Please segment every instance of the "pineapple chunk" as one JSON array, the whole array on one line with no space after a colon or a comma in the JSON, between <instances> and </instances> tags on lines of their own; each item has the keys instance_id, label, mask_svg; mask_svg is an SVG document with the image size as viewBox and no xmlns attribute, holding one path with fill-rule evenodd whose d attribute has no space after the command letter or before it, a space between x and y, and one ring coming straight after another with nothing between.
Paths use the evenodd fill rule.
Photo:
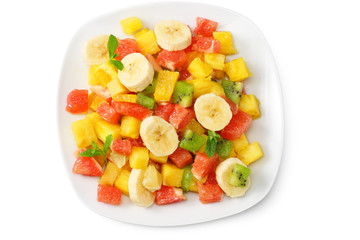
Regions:
<instances>
[{"instance_id":1,"label":"pineapple chunk","mask_svg":"<svg viewBox=\"0 0 360 240\"><path fill-rule=\"evenodd\" d=\"M212 82L210 77L206 78L204 78L188 80L185 82L192 83L194 86L194 90L193 97L196 98L197 98L204 94L209 93L211 92L213 85L212 87Z\"/></svg>"},{"instance_id":2,"label":"pineapple chunk","mask_svg":"<svg viewBox=\"0 0 360 240\"><path fill-rule=\"evenodd\" d=\"M157 102L162 101L170 101L172 95L175 87L175 84L179 77L179 72L174 72L165 70L161 70L158 75L158 79L155 90L154 94L154 98Z\"/></svg>"},{"instance_id":3,"label":"pineapple chunk","mask_svg":"<svg viewBox=\"0 0 360 240\"><path fill-rule=\"evenodd\" d=\"M177 187L181 187L182 178L183 174L183 169L177 168L174 164L168 163L162 165L162 170L161 170L163 181L163 185Z\"/></svg>"},{"instance_id":4,"label":"pineapple chunk","mask_svg":"<svg viewBox=\"0 0 360 240\"><path fill-rule=\"evenodd\" d=\"M223 88L220 83L212 81L211 82L211 88L210 92L215 94L216 95L221 97L225 96L225 93Z\"/></svg>"},{"instance_id":5,"label":"pineapple chunk","mask_svg":"<svg viewBox=\"0 0 360 240\"><path fill-rule=\"evenodd\" d=\"M129 157L130 166L131 168L142 169L147 167L149 162L149 152L147 148L145 147L133 147L132 151Z\"/></svg>"},{"instance_id":6,"label":"pineapple chunk","mask_svg":"<svg viewBox=\"0 0 360 240\"><path fill-rule=\"evenodd\" d=\"M252 116L253 119L256 119L261 117L261 114L259 104L260 103L259 101L254 95L250 94L248 95L242 95L240 99L239 108L242 111Z\"/></svg>"},{"instance_id":7,"label":"pineapple chunk","mask_svg":"<svg viewBox=\"0 0 360 240\"><path fill-rule=\"evenodd\" d=\"M146 169L144 175L143 181L142 182L143 186L149 190L149 191L154 192L160 189L162 184L162 176L156 169L154 165L149 165Z\"/></svg>"},{"instance_id":8,"label":"pineapple chunk","mask_svg":"<svg viewBox=\"0 0 360 240\"><path fill-rule=\"evenodd\" d=\"M156 162L164 164L165 163L167 163L168 156L165 156L159 157L155 155L151 152L150 151L150 156L149 156L151 160Z\"/></svg>"},{"instance_id":9,"label":"pineapple chunk","mask_svg":"<svg viewBox=\"0 0 360 240\"><path fill-rule=\"evenodd\" d=\"M155 54L159 52L160 50L157 43L156 37L153 31L152 30L149 30L145 31L141 34L137 34L135 37L136 40L142 52L145 56L148 54Z\"/></svg>"},{"instance_id":10,"label":"pineapple chunk","mask_svg":"<svg viewBox=\"0 0 360 240\"><path fill-rule=\"evenodd\" d=\"M194 78L204 78L208 76L212 73L213 70L211 66L210 66L199 58L200 57L196 57L190 64L187 69Z\"/></svg>"},{"instance_id":11,"label":"pineapple chunk","mask_svg":"<svg viewBox=\"0 0 360 240\"><path fill-rule=\"evenodd\" d=\"M231 81L242 81L251 76L253 76L252 75L248 69L245 62L243 58L241 57L242 58L235 59L229 62L225 63L225 69L224 69L226 73L229 77Z\"/></svg>"},{"instance_id":12,"label":"pineapple chunk","mask_svg":"<svg viewBox=\"0 0 360 240\"><path fill-rule=\"evenodd\" d=\"M246 164L247 166L252 163L263 157L263 153L261 148L258 142L253 142L244 149L242 150L238 153L238 158Z\"/></svg>"},{"instance_id":13,"label":"pineapple chunk","mask_svg":"<svg viewBox=\"0 0 360 240\"><path fill-rule=\"evenodd\" d=\"M198 188L197 183L198 182L194 181L194 177L190 183L189 191L193 192L198 193Z\"/></svg>"},{"instance_id":14,"label":"pineapple chunk","mask_svg":"<svg viewBox=\"0 0 360 240\"><path fill-rule=\"evenodd\" d=\"M206 63L214 69L221 70L223 70L225 65L225 60L226 56L224 54L212 53L205 53L204 55L204 59L205 63Z\"/></svg>"},{"instance_id":15,"label":"pineapple chunk","mask_svg":"<svg viewBox=\"0 0 360 240\"><path fill-rule=\"evenodd\" d=\"M137 38L141 37L141 35L142 35L149 31L149 29L148 28L144 28L139 31L135 33L134 32L134 37Z\"/></svg>"},{"instance_id":16,"label":"pineapple chunk","mask_svg":"<svg viewBox=\"0 0 360 240\"><path fill-rule=\"evenodd\" d=\"M240 137L234 140L233 141L233 147L234 151L238 154L248 146L249 146L249 143L247 138L245 134L242 134Z\"/></svg>"},{"instance_id":17,"label":"pineapple chunk","mask_svg":"<svg viewBox=\"0 0 360 240\"><path fill-rule=\"evenodd\" d=\"M129 158L129 157L123 154L115 152L116 151L112 151L109 155L108 159L112 162L120 169L126 164Z\"/></svg>"},{"instance_id":18,"label":"pineapple chunk","mask_svg":"<svg viewBox=\"0 0 360 240\"><path fill-rule=\"evenodd\" d=\"M139 138L139 134L141 121L131 116L122 116L121 122L120 131L121 136L130 138L135 139Z\"/></svg>"},{"instance_id":19,"label":"pineapple chunk","mask_svg":"<svg viewBox=\"0 0 360 240\"><path fill-rule=\"evenodd\" d=\"M104 102L106 102L106 100L96 95L96 96L93 97L95 98L89 99L89 107L92 111L96 112L97 108Z\"/></svg>"},{"instance_id":20,"label":"pineapple chunk","mask_svg":"<svg viewBox=\"0 0 360 240\"><path fill-rule=\"evenodd\" d=\"M94 65L89 68L88 80L88 84L91 85L99 85L100 83L101 82L97 79L96 74L96 72L99 67L99 65Z\"/></svg>"},{"instance_id":21,"label":"pineapple chunk","mask_svg":"<svg viewBox=\"0 0 360 240\"><path fill-rule=\"evenodd\" d=\"M107 87L110 93L112 98L114 98L116 95L121 94L127 93L129 92L127 88L122 84L118 78L113 78L107 85Z\"/></svg>"},{"instance_id":22,"label":"pineapple chunk","mask_svg":"<svg viewBox=\"0 0 360 240\"><path fill-rule=\"evenodd\" d=\"M96 144L98 141L98 139L91 120L89 118L85 118L85 119L78 120L72 123L71 125L76 144L77 144L78 148L84 148L90 146L93 140Z\"/></svg>"},{"instance_id":23,"label":"pineapple chunk","mask_svg":"<svg viewBox=\"0 0 360 240\"><path fill-rule=\"evenodd\" d=\"M205 129L194 119L193 118L185 128L184 132L189 129L194 132L201 135L205 133Z\"/></svg>"},{"instance_id":24,"label":"pineapple chunk","mask_svg":"<svg viewBox=\"0 0 360 240\"><path fill-rule=\"evenodd\" d=\"M233 54L234 54L237 52L233 45L232 36L231 37L231 32L227 32L226 31L222 32L213 32L213 37L218 40L220 41L221 45L220 53L228 55Z\"/></svg>"},{"instance_id":25,"label":"pineapple chunk","mask_svg":"<svg viewBox=\"0 0 360 240\"><path fill-rule=\"evenodd\" d=\"M119 174L120 170L116 165L109 161L104 171L104 173L101 177L98 183L102 185L113 186L116 179Z\"/></svg>"},{"instance_id":26,"label":"pineapple chunk","mask_svg":"<svg viewBox=\"0 0 360 240\"><path fill-rule=\"evenodd\" d=\"M87 113L86 118L89 119L92 123L94 125L96 121L103 120L100 115L96 112L93 112L88 114Z\"/></svg>"},{"instance_id":27,"label":"pineapple chunk","mask_svg":"<svg viewBox=\"0 0 360 240\"><path fill-rule=\"evenodd\" d=\"M120 134L121 132L120 125L108 123L107 121L103 120L98 120L100 121L96 121L94 126L97 137L103 142L105 142L107 136L111 134L112 134L114 140L115 139L120 138L121 134Z\"/></svg>"},{"instance_id":28,"label":"pineapple chunk","mask_svg":"<svg viewBox=\"0 0 360 240\"><path fill-rule=\"evenodd\" d=\"M131 17L121 20L120 23L122 27L125 34L130 35L139 30L142 28L142 24L139 18L134 16L132 17Z\"/></svg>"},{"instance_id":29,"label":"pineapple chunk","mask_svg":"<svg viewBox=\"0 0 360 240\"><path fill-rule=\"evenodd\" d=\"M136 103L136 101L137 95L135 94L119 94L114 96L113 95L113 100L116 101L127 102Z\"/></svg>"},{"instance_id":30,"label":"pineapple chunk","mask_svg":"<svg viewBox=\"0 0 360 240\"><path fill-rule=\"evenodd\" d=\"M106 88L108 83L114 78L118 78L117 74L117 70L109 61L103 64L94 66L90 68L89 73L88 84L91 85L100 85Z\"/></svg>"},{"instance_id":31,"label":"pineapple chunk","mask_svg":"<svg viewBox=\"0 0 360 240\"><path fill-rule=\"evenodd\" d=\"M129 196L128 182L129 180L130 172L129 170L121 169L119 174L115 181L114 186L119 189L121 190L121 192L127 196Z\"/></svg>"}]
</instances>

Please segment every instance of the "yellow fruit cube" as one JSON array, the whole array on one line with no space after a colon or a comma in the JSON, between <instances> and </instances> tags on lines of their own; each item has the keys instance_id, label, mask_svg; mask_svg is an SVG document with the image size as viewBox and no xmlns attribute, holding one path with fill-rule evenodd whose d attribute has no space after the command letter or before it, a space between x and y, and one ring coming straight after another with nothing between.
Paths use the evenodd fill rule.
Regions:
<instances>
[{"instance_id":1,"label":"yellow fruit cube","mask_svg":"<svg viewBox=\"0 0 360 240\"><path fill-rule=\"evenodd\" d=\"M86 115L86 119L87 117L92 123L94 125L96 121L103 120L100 115L96 112L92 112L92 113Z\"/></svg>"},{"instance_id":2,"label":"yellow fruit cube","mask_svg":"<svg viewBox=\"0 0 360 240\"><path fill-rule=\"evenodd\" d=\"M225 94L225 93L223 88L219 82L217 82L211 81L211 88L210 93L214 93L216 95L221 97L226 95Z\"/></svg>"},{"instance_id":3,"label":"yellow fruit cube","mask_svg":"<svg viewBox=\"0 0 360 240\"><path fill-rule=\"evenodd\" d=\"M111 151L109 155L108 159L112 162L120 169L126 164L129 158L129 157L123 154L115 152L116 151Z\"/></svg>"},{"instance_id":4,"label":"yellow fruit cube","mask_svg":"<svg viewBox=\"0 0 360 240\"><path fill-rule=\"evenodd\" d=\"M160 51L160 49L157 43L156 37L153 31L151 30L147 30L149 31L146 31L141 34L135 36L135 38L140 48L145 56L148 54L155 54Z\"/></svg>"},{"instance_id":5,"label":"yellow fruit cube","mask_svg":"<svg viewBox=\"0 0 360 240\"><path fill-rule=\"evenodd\" d=\"M142 169L147 167L149 162L149 152L147 148L145 147L134 147L133 146L132 151L129 157L130 166L131 168Z\"/></svg>"},{"instance_id":6,"label":"yellow fruit cube","mask_svg":"<svg viewBox=\"0 0 360 240\"><path fill-rule=\"evenodd\" d=\"M91 120L87 118L79 120L75 121L71 124L71 125L76 144L77 144L78 148L83 148L87 147L91 145L92 141L97 142L98 142L98 139Z\"/></svg>"},{"instance_id":7,"label":"yellow fruit cube","mask_svg":"<svg viewBox=\"0 0 360 240\"><path fill-rule=\"evenodd\" d=\"M256 119L261 117L261 114L259 104L260 103L259 101L254 95L250 94L248 95L242 95L240 99L239 108L242 111L247 113L252 116L253 119Z\"/></svg>"},{"instance_id":8,"label":"yellow fruit cube","mask_svg":"<svg viewBox=\"0 0 360 240\"><path fill-rule=\"evenodd\" d=\"M113 66L109 61L105 63L100 65L92 66L89 71L89 75L88 82L89 85L100 85L106 88L108 83L114 78L118 78L117 73L118 72L115 66Z\"/></svg>"},{"instance_id":9,"label":"yellow fruit cube","mask_svg":"<svg viewBox=\"0 0 360 240\"><path fill-rule=\"evenodd\" d=\"M225 77L225 72L224 70L220 70L214 69L213 76L213 78L220 80L224 79Z\"/></svg>"},{"instance_id":10,"label":"yellow fruit cube","mask_svg":"<svg viewBox=\"0 0 360 240\"><path fill-rule=\"evenodd\" d=\"M135 33L134 34L135 39L140 37L142 35L149 31L149 29L148 28L144 28L139 31Z\"/></svg>"},{"instance_id":11,"label":"yellow fruit cube","mask_svg":"<svg viewBox=\"0 0 360 240\"><path fill-rule=\"evenodd\" d=\"M208 76L212 73L213 70L211 66L210 66L199 58L200 57L196 57L190 64L187 69L194 78L204 78Z\"/></svg>"},{"instance_id":12,"label":"yellow fruit cube","mask_svg":"<svg viewBox=\"0 0 360 240\"><path fill-rule=\"evenodd\" d=\"M179 77L179 72L174 72L166 70L161 70L158 75L158 79L155 90L154 94L154 98L157 102L162 101L170 101L172 95L175 87L175 84Z\"/></svg>"},{"instance_id":13,"label":"yellow fruit cube","mask_svg":"<svg viewBox=\"0 0 360 240\"><path fill-rule=\"evenodd\" d=\"M251 76L253 76L252 75L248 69L245 62L243 58L241 58L243 57L236 59L229 62L225 63L225 67L224 69L226 73L229 77L231 81L242 81Z\"/></svg>"},{"instance_id":14,"label":"yellow fruit cube","mask_svg":"<svg viewBox=\"0 0 360 240\"><path fill-rule=\"evenodd\" d=\"M131 17L121 20L120 23L122 27L125 34L130 35L139 30L142 28L142 24L139 18L134 16L132 17Z\"/></svg>"},{"instance_id":15,"label":"yellow fruit cube","mask_svg":"<svg viewBox=\"0 0 360 240\"><path fill-rule=\"evenodd\" d=\"M121 136L130 138L135 139L139 138L139 134L141 121L131 116L122 116L121 121L120 132Z\"/></svg>"},{"instance_id":16,"label":"yellow fruit cube","mask_svg":"<svg viewBox=\"0 0 360 240\"><path fill-rule=\"evenodd\" d=\"M97 137L103 142L105 142L106 138L108 135L112 134L113 138L113 139L120 138L121 134L121 132L120 125L116 124L111 124L104 120L98 120L100 121L96 121L94 126Z\"/></svg>"},{"instance_id":17,"label":"yellow fruit cube","mask_svg":"<svg viewBox=\"0 0 360 240\"><path fill-rule=\"evenodd\" d=\"M209 93L211 92L212 88L213 87L211 82L212 82L210 77L208 78L204 78L188 80L186 82L190 83L194 85L194 90L193 97L196 98L197 98L204 94Z\"/></svg>"},{"instance_id":18,"label":"yellow fruit cube","mask_svg":"<svg viewBox=\"0 0 360 240\"><path fill-rule=\"evenodd\" d=\"M115 187L121 190L121 192L127 196L129 196L128 181L129 181L130 171L123 169L121 169L119 174L116 179L114 185Z\"/></svg>"},{"instance_id":19,"label":"yellow fruit cube","mask_svg":"<svg viewBox=\"0 0 360 240\"><path fill-rule=\"evenodd\" d=\"M249 144L248 140L245 134L242 134L240 137L232 141L233 143L233 148L234 150L237 154L248 146Z\"/></svg>"},{"instance_id":20,"label":"yellow fruit cube","mask_svg":"<svg viewBox=\"0 0 360 240\"><path fill-rule=\"evenodd\" d=\"M142 182L143 186L149 190L149 191L154 192L160 189L162 184L162 176L157 170L154 165L149 165L146 169L144 175L144 177Z\"/></svg>"},{"instance_id":21,"label":"yellow fruit cube","mask_svg":"<svg viewBox=\"0 0 360 240\"><path fill-rule=\"evenodd\" d=\"M121 94L127 93L129 92L127 88L122 84L118 78L113 78L107 85L107 87L110 93L112 98L114 98L116 95Z\"/></svg>"},{"instance_id":22,"label":"yellow fruit cube","mask_svg":"<svg viewBox=\"0 0 360 240\"><path fill-rule=\"evenodd\" d=\"M205 63L206 63L214 69L221 70L223 70L225 65L225 60L226 56L224 54L212 53L205 53L204 55L204 59Z\"/></svg>"},{"instance_id":23,"label":"yellow fruit cube","mask_svg":"<svg viewBox=\"0 0 360 240\"><path fill-rule=\"evenodd\" d=\"M205 129L194 119L193 118L185 128L184 132L189 129L194 132L201 135L205 133Z\"/></svg>"},{"instance_id":24,"label":"yellow fruit cube","mask_svg":"<svg viewBox=\"0 0 360 240\"><path fill-rule=\"evenodd\" d=\"M261 148L258 142L253 142L244 149L239 152L238 154L238 158L242 161L247 165L248 165L256 161L262 157L263 157L263 153Z\"/></svg>"},{"instance_id":25,"label":"yellow fruit cube","mask_svg":"<svg viewBox=\"0 0 360 240\"><path fill-rule=\"evenodd\" d=\"M227 32L225 31L223 32L213 32L213 37L218 40L220 41L221 45L220 53L228 55L233 54L234 54L237 52L233 45L232 37L231 32Z\"/></svg>"},{"instance_id":26,"label":"yellow fruit cube","mask_svg":"<svg viewBox=\"0 0 360 240\"><path fill-rule=\"evenodd\" d=\"M197 182L192 179L192 181L190 183L189 191L192 192L198 193L198 189Z\"/></svg>"},{"instance_id":27,"label":"yellow fruit cube","mask_svg":"<svg viewBox=\"0 0 360 240\"><path fill-rule=\"evenodd\" d=\"M113 95L113 100L116 101L127 102L136 103L136 101L137 95L135 94L119 94L114 96Z\"/></svg>"},{"instance_id":28,"label":"yellow fruit cube","mask_svg":"<svg viewBox=\"0 0 360 240\"><path fill-rule=\"evenodd\" d=\"M101 82L97 79L96 74L96 72L99 66L100 65L94 65L89 68L88 80L88 84L91 85L99 85L100 83Z\"/></svg>"},{"instance_id":29,"label":"yellow fruit cube","mask_svg":"<svg viewBox=\"0 0 360 240\"><path fill-rule=\"evenodd\" d=\"M150 151L150 156L149 156L151 160L156 162L164 164L165 163L167 163L168 157L169 156L165 156L159 157L155 155L151 152Z\"/></svg>"},{"instance_id":30,"label":"yellow fruit cube","mask_svg":"<svg viewBox=\"0 0 360 240\"><path fill-rule=\"evenodd\" d=\"M109 161L104 171L104 173L101 177L98 183L102 185L113 186L116 179L119 174L120 170L116 165Z\"/></svg>"},{"instance_id":31,"label":"yellow fruit cube","mask_svg":"<svg viewBox=\"0 0 360 240\"><path fill-rule=\"evenodd\" d=\"M181 187L182 178L183 174L183 169L177 168L174 164L168 163L162 165L162 170L161 170L163 181L163 185L177 187Z\"/></svg>"},{"instance_id":32,"label":"yellow fruit cube","mask_svg":"<svg viewBox=\"0 0 360 240\"><path fill-rule=\"evenodd\" d=\"M89 99L89 107L92 111L96 112L97 108L104 102L106 102L106 100L96 95L96 96L93 97L95 98Z\"/></svg>"}]
</instances>

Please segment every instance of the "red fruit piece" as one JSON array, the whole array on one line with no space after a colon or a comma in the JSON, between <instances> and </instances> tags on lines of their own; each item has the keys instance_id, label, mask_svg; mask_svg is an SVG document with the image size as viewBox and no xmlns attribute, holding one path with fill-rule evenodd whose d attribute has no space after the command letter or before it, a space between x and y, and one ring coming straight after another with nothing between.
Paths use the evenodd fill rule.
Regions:
<instances>
[{"instance_id":1,"label":"red fruit piece","mask_svg":"<svg viewBox=\"0 0 360 240\"><path fill-rule=\"evenodd\" d=\"M206 204L207 203L219 202L222 200L223 196L223 192L222 190L217 183L213 184L202 184L199 182L196 184L198 185L198 189L199 199L202 203Z\"/></svg>"},{"instance_id":2,"label":"red fruit piece","mask_svg":"<svg viewBox=\"0 0 360 240\"><path fill-rule=\"evenodd\" d=\"M95 86L91 86L90 89L93 92L98 96L102 98L108 102L110 103L112 99L111 95L108 89L103 87L100 85L93 85Z\"/></svg>"},{"instance_id":3,"label":"red fruit piece","mask_svg":"<svg viewBox=\"0 0 360 240\"><path fill-rule=\"evenodd\" d=\"M162 185L160 189L156 191L155 203L158 205L164 205L173 203L185 200L186 198L183 193L182 189L169 186Z\"/></svg>"},{"instance_id":4,"label":"red fruit piece","mask_svg":"<svg viewBox=\"0 0 360 240\"><path fill-rule=\"evenodd\" d=\"M209 184L217 184L216 175L214 171L213 171L209 173L206 181L204 184L206 185Z\"/></svg>"},{"instance_id":5,"label":"red fruit piece","mask_svg":"<svg viewBox=\"0 0 360 240\"><path fill-rule=\"evenodd\" d=\"M216 31L216 30L218 23L201 17L197 17L196 20L196 26L194 30L195 33L199 35L210 37L214 36L213 35L213 32Z\"/></svg>"},{"instance_id":6,"label":"red fruit piece","mask_svg":"<svg viewBox=\"0 0 360 240\"><path fill-rule=\"evenodd\" d=\"M192 36L192 40L191 43L184 51L187 53L191 52L193 47L201 36Z\"/></svg>"},{"instance_id":7,"label":"red fruit piece","mask_svg":"<svg viewBox=\"0 0 360 240\"><path fill-rule=\"evenodd\" d=\"M66 110L71 113L82 113L87 111L88 109L88 90L84 90L74 89L68 94L67 99L67 103Z\"/></svg>"},{"instance_id":8,"label":"red fruit piece","mask_svg":"<svg viewBox=\"0 0 360 240\"><path fill-rule=\"evenodd\" d=\"M178 168L182 168L192 163L193 159L192 160L192 156L189 151L181 148L177 148L174 153L172 153L169 157L174 163Z\"/></svg>"},{"instance_id":9,"label":"red fruit piece","mask_svg":"<svg viewBox=\"0 0 360 240\"><path fill-rule=\"evenodd\" d=\"M175 105L173 104L161 104L163 105L159 105L155 110L155 115L160 117L167 121L169 121L169 118L174 109Z\"/></svg>"},{"instance_id":10,"label":"red fruit piece","mask_svg":"<svg viewBox=\"0 0 360 240\"><path fill-rule=\"evenodd\" d=\"M137 139L128 139L132 145L132 146L139 147L144 147L144 145L142 140L140 137Z\"/></svg>"},{"instance_id":11,"label":"red fruit piece","mask_svg":"<svg viewBox=\"0 0 360 240\"><path fill-rule=\"evenodd\" d=\"M136 103L126 102L112 101L111 105L113 106L118 113L122 115L131 116L136 118L142 121L144 119L149 116L151 116L153 112L150 110Z\"/></svg>"},{"instance_id":12,"label":"red fruit piece","mask_svg":"<svg viewBox=\"0 0 360 240\"><path fill-rule=\"evenodd\" d=\"M157 63L155 58L150 54L146 54L148 55L146 57L153 67L155 71L160 72L162 70L163 70L161 66Z\"/></svg>"},{"instance_id":13,"label":"red fruit piece","mask_svg":"<svg viewBox=\"0 0 360 240\"><path fill-rule=\"evenodd\" d=\"M186 127L186 126L195 116L195 111L189 108L185 108L179 105L175 104L174 110L171 114L169 118L169 122L178 130L180 130Z\"/></svg>"},{"instance_id":14,"label":"red fruit piece","mask_svg":"<svg viewBox=\"0 0 360 240\"><path fill-rule=\"evenodd\" d=\"M102 176L103 174L102 168L100 165L94 158L90 157L86 157L78 156L77 159L74 164L72 169L73 173L78 174L80 174L88 176Z\"/></svg>"},{"instance_id":15,"label":"red fruit piece","mask_svg":"<svg viewBox=\"0 0 360 240\"><path fill-rule=\"evenodd\" d=\"M121 201L121 190L115 187L103 185L98 184L97 195L97 201L100 202L107 203L115 205L120 205Z\"/></svg>"},{"instance_id":16,"label":"red fruit piece","mask_svg":"<svg viewBox=\"0 0 360 240\"><path fill-rule=\"evenodd\" d=\"M211 37L200 37L196 43L196 44L193 45L192 49L200 52L211 53L218 53L220 52L221 44L218 40Z\"/></svg>"},{"instance_id":17,"label":"red fruit piece","mask_svg":"<svg viewBox=\"0 0 360 240\"><path fill-rule=\"evenodd\" d=\"M252 120L252 117L248 114L240 110L238 110L237 114L233 116L231 120L227 126L220 132L221 137L226 139L229 140L235 140L235 139L240 137L243 133L245 133L248 128L251 124Z\"/></svg>"},{"instance_id":18,"label":"red fruit piece","mask_svg":"<svg viewBox=\"0 0 360 240\"><path fill-rule=\"evenodd\" d=\"M132 151L132 145L130 141L128 140L126 140L116 139L112 141L112 150L119 153L126 155L130 155Z\"/></svg>"},{"instance_id":19,"label":"red fruit piece","mask_svg":"<svg viewBox=\"0 0 360 240\"><path fill-rule=\"evenodd\" d=\"M223 97L229 105L230 107L230 109L233 115L236 115L238 111L238 106L232 101L225 96L223 96Z\"/></svg>"},{"instance_id":20,"label":"red fruit piece","mask_svg":"<svg viewBox=\"0 0 360 240\"><path fill-rule=\"evenodd\" d=\"M187 55L184 50L178 51L172 51L162 50L158 55L157 60L156 58L157 63L164 67L165 67L173 71L183 66L186 61L187 57Z\"/></svg>"},{"instance_id":21,"label":"red fruit piece","mask_svg":"<svg viewBox=\"0 0 360 240\"><path fill-rule=\"evenodd\" d=\"M120 61L127 55L131 53L140 52L140 49L135 39L126 38L124 39L118 39L118 46L115 51L115 54L119 54L118 55L115 59Z\"/></svg>"},{"instance_id":22,"label":"red fruit piece","mask_svg":"<svg viewBox=\"0 0 360 240\"><path fill-rule=\"evenodd\" d=\"M185 68L181 68L179 72L179 80L187 80L191 75L189 71Z\"/></svg>"},{"instance_id":23,"label":"red fruit piece","mask_svg":"<svg viewBox=\"0 0 360 240\"><path fill-rule=\"evenodd\" d=\"M211 172L213 171L215 165L216 165L218 158L218 156L216 152L215 155L210 158L205 154L207 153L200 153L198 154L197 154L194 160L193 166L191 172L193 173L194 177L198 179L199 180L205 177Z\"/></svg>"},{"instance_id":24,"label":"red fruit piece","mask_svg":"<svg viewBox=\"0 0 360 240\"><path fill-rule=\"evenodd\" d=\"M115 111L115 109L106 102L104 102L97 108L96 112L106 121L112 124L118 124L119 121L122 115Z\"/></svg>"}]
</instances>

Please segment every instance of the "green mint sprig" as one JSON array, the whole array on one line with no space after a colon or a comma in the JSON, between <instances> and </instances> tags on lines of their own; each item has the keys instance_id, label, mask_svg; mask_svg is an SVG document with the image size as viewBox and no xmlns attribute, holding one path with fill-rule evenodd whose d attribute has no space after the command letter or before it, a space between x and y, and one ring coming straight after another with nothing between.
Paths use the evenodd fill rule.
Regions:
<instances>
[{"instance_id":1,"label":"green mint sprig","mask_svg":"<svg viewBox=\"0 0 360 240\"><path fill-rule=\"evenodd\" d=\"M85 157L92 157L100 155L104 156L106 160L106 154L108 150L109 149L112 142L113 137L112 134L111 134L106 137L103 150L102 150L98 147L94 141L92 141L92 149L88 149L80 153L79 155Z\"/></svg>"},{"instance_id":2,"label":"green mint sprig","mask_svg":"<svg viewBox=\"0 0 360 240\"><path fill-rule=\"evenodd\" d=\"M115 66L115 67L121 71L124 67L121 61L114 59L119 55L114 53L117 48L119 43L118 42L117 38L113 35L111 34L109 37L107 45L109 53L109 55L110 63Z\"/></svg>"},{"instance_id":3,"label":"green mint sprig","mask_svg":"<svg viewBox=\"0 0 360 240\"><path fill-rule=\"evenodd\" d=\"M208 136L205 148L205 152L207 155L207 156L211 158L215 153L216 152L216 148L218 140L219 139L221 138L219 134L213 131L209 130L208 131Z\"/></svg>"}]
</instances>

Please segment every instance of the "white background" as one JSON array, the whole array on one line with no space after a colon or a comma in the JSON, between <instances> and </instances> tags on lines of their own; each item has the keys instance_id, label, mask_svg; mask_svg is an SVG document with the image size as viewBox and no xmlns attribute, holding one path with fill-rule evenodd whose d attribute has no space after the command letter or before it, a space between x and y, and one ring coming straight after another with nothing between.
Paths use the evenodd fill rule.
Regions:
<instances>
[{"instance_id":1,"label":"white background","mask_svg":"<svg viewBox=\"0 0 360 240\"><path fill-rule=\"evenodd\" d=\"M190 239L208 239L230 237L241 239L359 239L360 193L359 118L360 58L360 13L356 1L284 1L279 0L223 1L208 0L204 2L222 6L239 12L251 19L263 32L271 47L278 65L283 88L285 108L285 142L282 162L277 179L271 192L263 201L245 212L223 219L191 226L162 228L144 227L113 221L92 212L80 202L70 184L62 161L57 137L56 108L58 81L63 57L71 38L78 28L92 18L120 8L137 4L146 1L73 1L18 1L0 3L1 40L0 53L1 140L0 239L76 239L129 239L135 237L146 239Z\"/></svg>"}]
</instances>

